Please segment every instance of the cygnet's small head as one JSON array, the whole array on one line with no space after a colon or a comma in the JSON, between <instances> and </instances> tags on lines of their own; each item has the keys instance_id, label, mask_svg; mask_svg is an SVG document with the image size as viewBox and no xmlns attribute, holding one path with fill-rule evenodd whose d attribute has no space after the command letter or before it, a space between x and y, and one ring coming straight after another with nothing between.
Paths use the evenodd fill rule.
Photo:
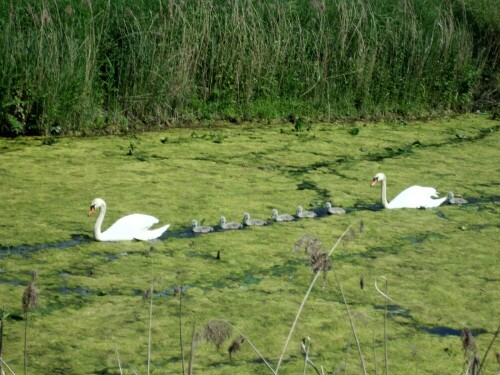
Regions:
<instances>
[{"instance_id":1,"label":"cygnet's small head","mask_svg":"<svg viewBox=\"0 0 500 375\"><path fill-rule=\"evenodd\" d=\"M297 214L301 214L303 211L303 207L299 205L297 208Z\"/></svg>"},{"instance_id":2,"label":"cygnet's small head","mask_svg":"<svg viewBox=\"0 0 500 375\"><path fill-rule=\"evenodd\" d=\"M326 208L328 209L332 208L332 206L331 202L326 202L325 205Z\"/></svg>"},{"instance_id":3,"label":"cygnet's small head","mask_svg":"<svg viewBox=\"0 0 500 375\"><path fill-rule=\"evenodd\" d=\"M106 205L105 204L104 200L100 198L95 198L91 203L89 210L88 216L92 215L96 210L97 209L102 207Z\"/></svg>"},{"instance_id":4,"label":"cygnet's small head","mask_svg":"<svg viewBox=\"0 0 500 375\"><path fill-rule=\"evenodd\" d=\"M448 200L450 200L454 199L454 193L452 192L448 192Z\"/></svg>"},{"instance_id":5,"label":"cygnet's small head","mask_svg":"<svg viewBox=\"0 0 500 375\"><path fill-rule=\"evenodd\" d=\"M277 217L278 215L278 213L277 209L273 209L272 212L272 217Z\"/></svg>"},{"instance_id":6,"label":"cygnet's small head","mask_svg":"<svg viewBox=\"0 0 500 375\"><path fill-rule=\"evenodd\" d=\"M383 173L377 173L373 178L371 183L371 187L375 186L379 181L381 181L385 180L386 177L385 176Z\"/></svg>"},{"instance_id":7,"label":"cygnet's small head","mask_svg":"<svg viewBox=\"0 0 500 375\"><path fill-rule=\"evenodd\" d=\"M250 214L248 213L244 213L243 220L247 221L245 220L250 220Z\"/></svg>"},{"instance_id":8,"label":"cygnet's small head","mask_svg":"<svg viewBox=\"0 0 500 375\"><path fill-rule=\"evenodd\" d=\"M192 220L191 227L194 228L198 226L198 224L197 220Z\"/></svg>"},{"instance_id":9,"label":"cygnet's small head","mask_svg":"<svg viewBox=\"0 0 500 375\"><path fill-rule=\"evenodd\" d=\"M223 216L221 216L220 219L220 224L225 224L226 222L226 218Z\"/></svg>"}]
</instances>

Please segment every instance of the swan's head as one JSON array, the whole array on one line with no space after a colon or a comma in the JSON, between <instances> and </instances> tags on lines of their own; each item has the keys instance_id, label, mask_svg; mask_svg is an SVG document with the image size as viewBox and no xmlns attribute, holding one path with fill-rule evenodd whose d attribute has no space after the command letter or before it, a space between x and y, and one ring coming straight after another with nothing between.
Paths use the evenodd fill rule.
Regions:
<instances>
[{"instance_id":1,"label":"swan's head","mask_svg":"<svg viewBox=\"0 0 500 375\"><path fill-rule=\"evenodd\" d=\"M373 178L371 183L371 187L375 186L379 181L382 181L386 179L386 176L382 173L377 173Z\"/></svg>"},{"instance_id":2,"label":"swan's head","mask_svg":"<svg viewBox=\"0 0 500 375\"><path fill-rule=\"evenodd\" d=\"M448 200L450 200L454 199L454 193L452 192L448 192Z\"/></svg>"},{"instance_id":3,"label":"swan's head","mask_svg":"<svg viewBox=\"0 0 500 375\"><path fill-rule=\"evenodd\" d=\"M273 209L272 212L272 217L277 217L278 215L278 213L277 209Z\"/></svg>"},{"instance_id":4,"label":"swan's head","mask_svg":"<svg viewBox=\"0 0 500 375\"><path fill-rule=\"evenodd\" d=\"M331 202L326 202L325 205L326 208L328 209L332 208L332 206Z\"/></svg>"},{"instance_id":5,"label":"swan's head","mask_svg":"<svg viewBox=\"0 0 500 375\"><path fill-rule=\"evenodd\" d=\"M198 226L198 224L197 220L192 220L191 227L194 228Z\"/></svg>"},{"instance_id":6,"label":"swan's head","mask_svg":"<svg viewBox=\"0 0 500 375\"><path fill-rule=\"evenodd\" d=\"M91 203L89 211L88 216L92 215L96 210L97 209L105 206L105 204L104 200L100 198L95 198Z\"/></svg>"},{"instance_id":7,"label":"swan's head","mask_svg":"<svg viewBox=\"0 0 500 375\"><path fill-rule=\"evenodd\" d=\"M298 206L297 209L297 214L301 214L303 211L303 207L302 206Z\"/></svg>"},{"instance_id":8,"label":"swan's head","mask_svg":"<svg viewBox=\"0 0 500 375\"><path fill-rule=\"evenodd\" d=\"M250 214L248 213L244 213L243 220L250 220Z\"/></svg>"},{"instance_id":9,"label":"swan's head","mask_svg":"<svg viewBox=\"0 0 500 375\"><path fill-rule=\"evenodd\" d=\"M220 224L225 224L226 222L226 218L223 216L221 216L220 219Z\"/></svg>"}]
</instances>

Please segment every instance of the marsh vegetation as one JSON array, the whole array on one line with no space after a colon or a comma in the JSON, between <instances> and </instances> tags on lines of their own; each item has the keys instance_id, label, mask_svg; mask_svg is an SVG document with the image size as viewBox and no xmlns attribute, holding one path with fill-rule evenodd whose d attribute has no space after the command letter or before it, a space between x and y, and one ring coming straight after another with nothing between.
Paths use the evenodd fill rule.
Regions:
<instances>
[{"instance_id":1,"label":"marsh vegetation","mask_svg":"<svg viewBox=\"0 0 500 375\"><path fill-rule=\"evenodd\" d=\"M91 373L181 373L189 368L214 374L267 374L270 370L249 344L249 339L273 369L279 364L280 373L301 373L306 359L329 373L335 370L353 374L363 373L357 341L368 373L383 373L387 364L390 373L462 373L472 355L485 360L484 374L495 372L498 341L487 351L498 327L499 291L497 239L499 235L498 188L499 122L484 114L425 122L331 123L307 123L304 131L297 131L291 123L276 125L208 123L200 127L118 136L73 138L69 137L0 139L0 305L4 312L2 357L18 375L27 363L28 373L72 374ZM104 228L119 217L135 212L151 214L172 225L161 239L154 242L95 242L91 236L95 218L87 218L89 203L96 197L104 198L109 206ZM435 187L444 196L450 191L470 201L462 205L445 205L429 210L382 210L379 189L369 187L372 176L381 170L389 177L389 197L415 183ZM247 211L252 217L270 220L266 226L193 235L190 226L194 218L201 225L217 226L222 215L229 221L239 221ZM294 213L299 204L306 210L323 209L328 200L348 211L344 215L323 215L282 224L270 221L272 209ZM36 269L37 304L23 307L23 295ZM357 237L344 237L330 257L326 255L350 225ZM306 294L306 299L285 351L284 344ZM216 335L221 324L212 322L229 322L233 330ZM189 365L192 337L196 340L195 356ZM459 334L467 327L469 334L462 342ZM319 281L307 292L314 277Z\"/></svg>"},{"instance_id":2,"label":"marsh vegetation","mask_svg":"<svg viewBox=\"0 0 500 375\"><path fill-rule=\"evenodd\" d=\"M217 119L239 121L252 120L281 120L289 116L310 117L325 121L349 117L379 118L395 116L419 116L448 111L472 111L498 108L500 31L497 0L472 0L435 2L426 0L308 1L199 0L195 1L148 0L82 1L46 1L18 0L0 2L0 135L99 134L124 133L139 129L164 129L168 124Z\"/></svg>"}]
</instances>

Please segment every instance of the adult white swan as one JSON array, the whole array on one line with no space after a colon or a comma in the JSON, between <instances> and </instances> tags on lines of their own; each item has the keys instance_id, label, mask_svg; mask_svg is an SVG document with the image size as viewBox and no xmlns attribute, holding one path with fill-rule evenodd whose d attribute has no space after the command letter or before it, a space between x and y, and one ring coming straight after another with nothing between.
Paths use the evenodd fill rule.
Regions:
<instances>
[{"instance_id":1,"label":"adult white swan","mask_svg":"<svg viewBox=\"0 0 500 375\"><path fill-rule=\"evenodd\" d=\"M122 217L118 220L105 231L101 233L101 227L106 211L106 204L103 199L97 198L92 201L88 215L92 215L99 208L99 214L94 227L94 236L97 241L113 241L142 240L144 241L158 238L169 228L170 224L164 226L156 229L150 230L153 225L159 222L159 220L153 216L141 214L133 214Z\"/></svg>"},{"instance_id":2,"label":"adult white swan","mask_svg":"<svg viewBox=\"0 0 500 375\"><path fill-rule=\"evenodd\" d=\"M382 173L377 173L372 180L371 185L373 187L379 182L381 182L381 202L384 208L388 209L409 208L431 208L440 206L448 197L438 198L438 194L435 188L429 187L424 187L415 185L408 188L403 191L390 202L388 204L386 193L387 189L386 184L386 176Z\"/></svg>"}]
</instances>

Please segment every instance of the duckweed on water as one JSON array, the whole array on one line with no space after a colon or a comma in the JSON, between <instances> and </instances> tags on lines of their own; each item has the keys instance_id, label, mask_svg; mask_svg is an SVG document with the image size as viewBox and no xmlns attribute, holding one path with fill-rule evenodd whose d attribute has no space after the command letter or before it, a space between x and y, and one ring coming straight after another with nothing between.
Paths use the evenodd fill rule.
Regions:
<instances>
[{"instance_id":1,"label":"duckweed on water","mask_svg":"<svg viewBox=\"0 0 500 375\"><path fill-rule=\"evenodd\" d=\"M276 365L283 343L313 275L307 256L293 251L295 242L304 235L315 236L328 250L348 226L363 221L364 233L338 247L330 261L343 287L370 374L383 366L385 301L373 286L380 276L387 277L389 297L396 302L388 307L388 353L391 373L460 373L463 362L461 343L455 333L465 327L471 328L482 356L497 329L500 306L497 241L499 233L498 196L498 165L499 123L479 114L440 121L399 124L314 124L308 132L296 133L290 124L281 126L235 125L213 129L172 129L167 132L96 138L62 138L45 146L38 138L0 139L0 262L0 305L14 317L21 317L21 299L32 270L38 270L39 304L30 311L29 371L33 373L119 373L116 351L123 366L146 373L149 314L149 303L141 293L154 284L151 365L157 373L181 373L181 358L178 335L178 271L183 271L182 315L185 348L190 346L190 333L195 321L199 328L212 320L227 320L251 340L271 364ZM309 357L330 372L347 366L349 373L359 373L359 359L355 350L345 351L352 338L341 296L332 276L315 286L305 306L280 369L285 373L299 373L303 365L299 342L307 335L313 340ZM121 216L135 212L153 215L172 226L158 242L97 243L91 239L94 219L86 217L89 203L98 196L109 204L104 229ZM368 187L374 174L381 171L389 176L389 198L410 185L434 186L445 196L449 190L470 202L461 206L444 205L434 210L380 210L380 190ZM221 215L239 220L245 212L269 220L274 207L281 212L295 212L298 204L309 210L322 208L327 200L347 209L345 214L226 232L218 231L194 237L188 229L193 218L216 227ZM245 341L230 360L224 347L219 350L203 342L196 347L194 370L217 374L262 374L270 372ZM7 318L4 327L3 359L19 374L23 367L23 320ZM365 282L362 290L359 286L360 274Z\"/></svg>"}]
</instances>

